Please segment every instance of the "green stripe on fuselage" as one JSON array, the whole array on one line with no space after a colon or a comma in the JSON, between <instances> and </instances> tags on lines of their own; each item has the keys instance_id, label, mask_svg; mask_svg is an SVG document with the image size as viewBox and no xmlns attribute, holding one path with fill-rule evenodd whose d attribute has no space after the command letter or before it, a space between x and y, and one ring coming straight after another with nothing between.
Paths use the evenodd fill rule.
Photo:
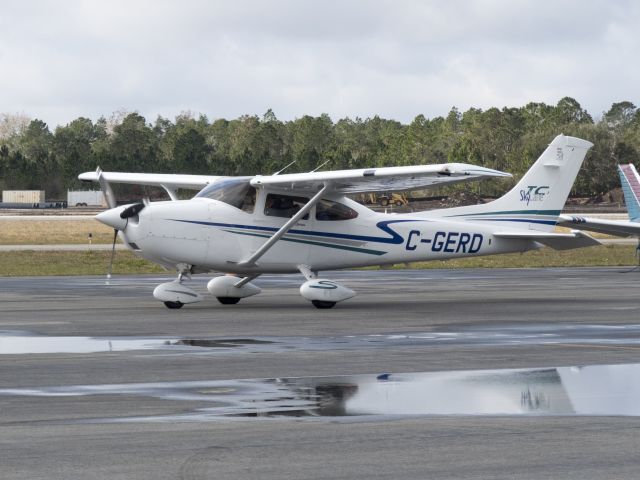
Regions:
<instances>
[{"instance_id":1,"label":"green stripe on fuselage","mask_svg":"<svg viewBox=\"0 0 640 480\"><path fill-rule=\"evenodd\" d=\"M503 211L491 212L473 213L453 215L447 216L451 218L454 217L477 216L498 215L525 215L548 216L556 216L556 217L560 214L560 210L516 210L512 211Z\"/></svg>"},{"instance_id":2,"label":"green stripe on fuselage","mask_svg":"<svg viewBox=\"0 0 640 480\"><path fill-rule=\"evenodd\" d=\"M342 245L330 244L314 241L290 238L283 237L281 240L290 242L306 244L330 248L339 249L379 256L388 253L384 251L373 250L355 247L351 247ZM223 229L224 231L241 235L265 238L271 238L271 235L265 235L265 234L242 231L236 231L227 229Z\"/></svg>"}]
</instances>

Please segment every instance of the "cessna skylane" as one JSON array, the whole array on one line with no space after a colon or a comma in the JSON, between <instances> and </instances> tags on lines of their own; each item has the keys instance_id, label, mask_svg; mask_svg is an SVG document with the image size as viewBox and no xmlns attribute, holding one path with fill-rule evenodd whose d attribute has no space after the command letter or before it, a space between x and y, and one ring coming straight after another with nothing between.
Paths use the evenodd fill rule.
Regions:
<instances>
[{"instance_id":1,"label":"cessna skylane","mask_svg":"<svg viewBox=\"0 0 640 480\"><path fill-rule=\"evenodd\" d=\"M559 250L598 245L596 240L580 231L553 233L554 229L573 183L591 143L582 139L558 135L513 189L500 198L485 204L400 214L377 213L347 197L354 193L420 189L479 179L512 177L508 173L463 163L376 168L238 177L108 172L99 170L80 174L80 180L99 182L110 208L96 216L97 220L111 227L134 253L178 273L177 279L155 287L153 295L171 309L203 300L203 296L186 284L192 273L221 272L208 283L207 290L223 304L234 304L261 291L252 281L262 274L291 273L300 272L305 278L299 293L317 308L328 308L355 295L354 291L334 281L317 277L320 271L367 266L521 252L548 246ZM139 203L117 206L110 183L122 183L159 186L165 189L171 200ZM176 189L200 190L191 200L178 200Z\"/></svg>"}]
</instances>

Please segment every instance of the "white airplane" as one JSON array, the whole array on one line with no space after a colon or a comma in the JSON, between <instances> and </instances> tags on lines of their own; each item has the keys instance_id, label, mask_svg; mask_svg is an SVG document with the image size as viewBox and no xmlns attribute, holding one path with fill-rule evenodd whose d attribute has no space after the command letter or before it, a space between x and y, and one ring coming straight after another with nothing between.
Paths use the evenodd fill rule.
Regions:
<instances>
[{"instance_id":1,"label":"white airplane","mask_svg":"<svg viewBox=\"0 0 640 480\"><path fill-rule=\"evenodd\" d=\"M598 219L590 217L570 215L560 215L558 225L573 228L608 234L618 236L635 236L640 238L640 176L633 164L627 164L625 165L618 165L618 171L629 217L629 221Z\"/></svg>"},{"instance_id":2,"label":"white airplane","mask_svg":"<svg viewBox=\"0 0 640 480\"><path fill-rule=\"evenodd\" d=\"M352 290L331 280L318 278L318 272L325 270L528 251L545 245L557 249L579 248L599 243L579 230L561 234L552 232L591 142L559 134L515 187L502 197L486 204L401 214L377 213L350 199L345 195L360 192L408 190L484 178L511 177L505 173L482 167L456 163L243 177L124 173L96 171L80 174L80 180L99 181L111 208L97 215L97 220L115 229L126 244L135 254L179 272L176 280L159 285L152 294L170 309L203 300L202 296L184 283L191 273L223 272L208 283L207 290L223 304L234 304L261 291L252 281L261 274L300 272L306 279L300 288L300 294L318 308L328 308L355 295ZM162 186L172 200L116 206L110 182ZM177 188L202 190L190 200L178 200L175 193Z\"/></svg>"}]
</instances>

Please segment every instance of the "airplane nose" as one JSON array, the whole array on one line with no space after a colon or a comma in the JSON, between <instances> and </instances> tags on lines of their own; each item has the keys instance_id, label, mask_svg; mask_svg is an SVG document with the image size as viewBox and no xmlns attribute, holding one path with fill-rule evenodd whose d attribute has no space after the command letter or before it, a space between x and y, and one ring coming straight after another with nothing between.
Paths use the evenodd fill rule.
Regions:
<instances>
[{"instance_id":1,"label":"airplane nose","mask_svg":"<svg viewBox=\"0 0 640 480\"><path fill-rule=\"evenodd\" d=\"M118 230L123 231L127 224L127 218L122 218L121 214L128 206L122 206L107 210L96 215L95 219L106 225Z\"/></svg>"}]
</instances>

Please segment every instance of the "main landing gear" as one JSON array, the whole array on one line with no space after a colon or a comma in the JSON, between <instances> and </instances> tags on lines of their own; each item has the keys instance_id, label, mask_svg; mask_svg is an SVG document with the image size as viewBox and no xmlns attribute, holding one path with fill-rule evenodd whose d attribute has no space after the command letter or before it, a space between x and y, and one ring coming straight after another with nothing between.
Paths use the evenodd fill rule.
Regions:
<instances>
[{"instance_id":1,"label":"main landing gear","mask_svg":"<svg viewBox=\"0 0 640 480\"><path fill-rule=\"evenodd\" d=\"M219 302L220 303L226 305L231 305L239 303L240 299L239 297L216 297Z\"/></svg>"},{"instance_id":2,"label":"main landing gear","mask_svg":"<svg viewBox=\"0 0 640 480\"><path fill-rule=\"evenodd\" d=\"M167 308L172 309L179 309L183 307L184 305L184 303L177 301L165 301L164 304Z\"/></svg>"},{"instance_id":3,"label":"main landing gear","mask_svg":"<svg viewBox=\"0 0 640 480\"><path fill-rule=\"evenodd\" d=\"M355 292L348 288L333 281L324 279L319 279L316 272L306 265L299 265L298 268L307 280L300 288L300 293L303 297L311 302L317 309L326 309L333 308L337 303L355 296Z\"/></svg>"},{"instance_id":4,"label":"main landing gear","mask_svg":"<svg viewBox=\"0 0 640 480\"><path fill-rule=\"evenodd\" d=\"M311 300L312 305L319 309L328 309L333 308L336 304L338 302L331 301L315 300Z\"/></svg>"},{"instance_id":5,"label":"main landing gear","mask_svg":"<svg viewBox=\"0 0 640 480\"><path fill-rule=\"evenodd\" d=\"M350 289L331 280L318 278L316 272L306 265L301 265L297 267L307 280L300 286L300 293L303 298L310 301L313 306L319 309L329 309L334 307L337 303L355 296L355 292ZM261 292L260 288L250 282L259 275L254 275L241 278L230 275L224 275L211 279L207 285L207 289L222 305L235 305L243 298L255 295ZM202 295L183 284L184 278L190 278L191 265L180 265L178 276L175 280L158 285L153 292L154 297L163 302L168 309L180 309L186 304L195 303L203 300Z\"/></svg>"}]
</instances>

